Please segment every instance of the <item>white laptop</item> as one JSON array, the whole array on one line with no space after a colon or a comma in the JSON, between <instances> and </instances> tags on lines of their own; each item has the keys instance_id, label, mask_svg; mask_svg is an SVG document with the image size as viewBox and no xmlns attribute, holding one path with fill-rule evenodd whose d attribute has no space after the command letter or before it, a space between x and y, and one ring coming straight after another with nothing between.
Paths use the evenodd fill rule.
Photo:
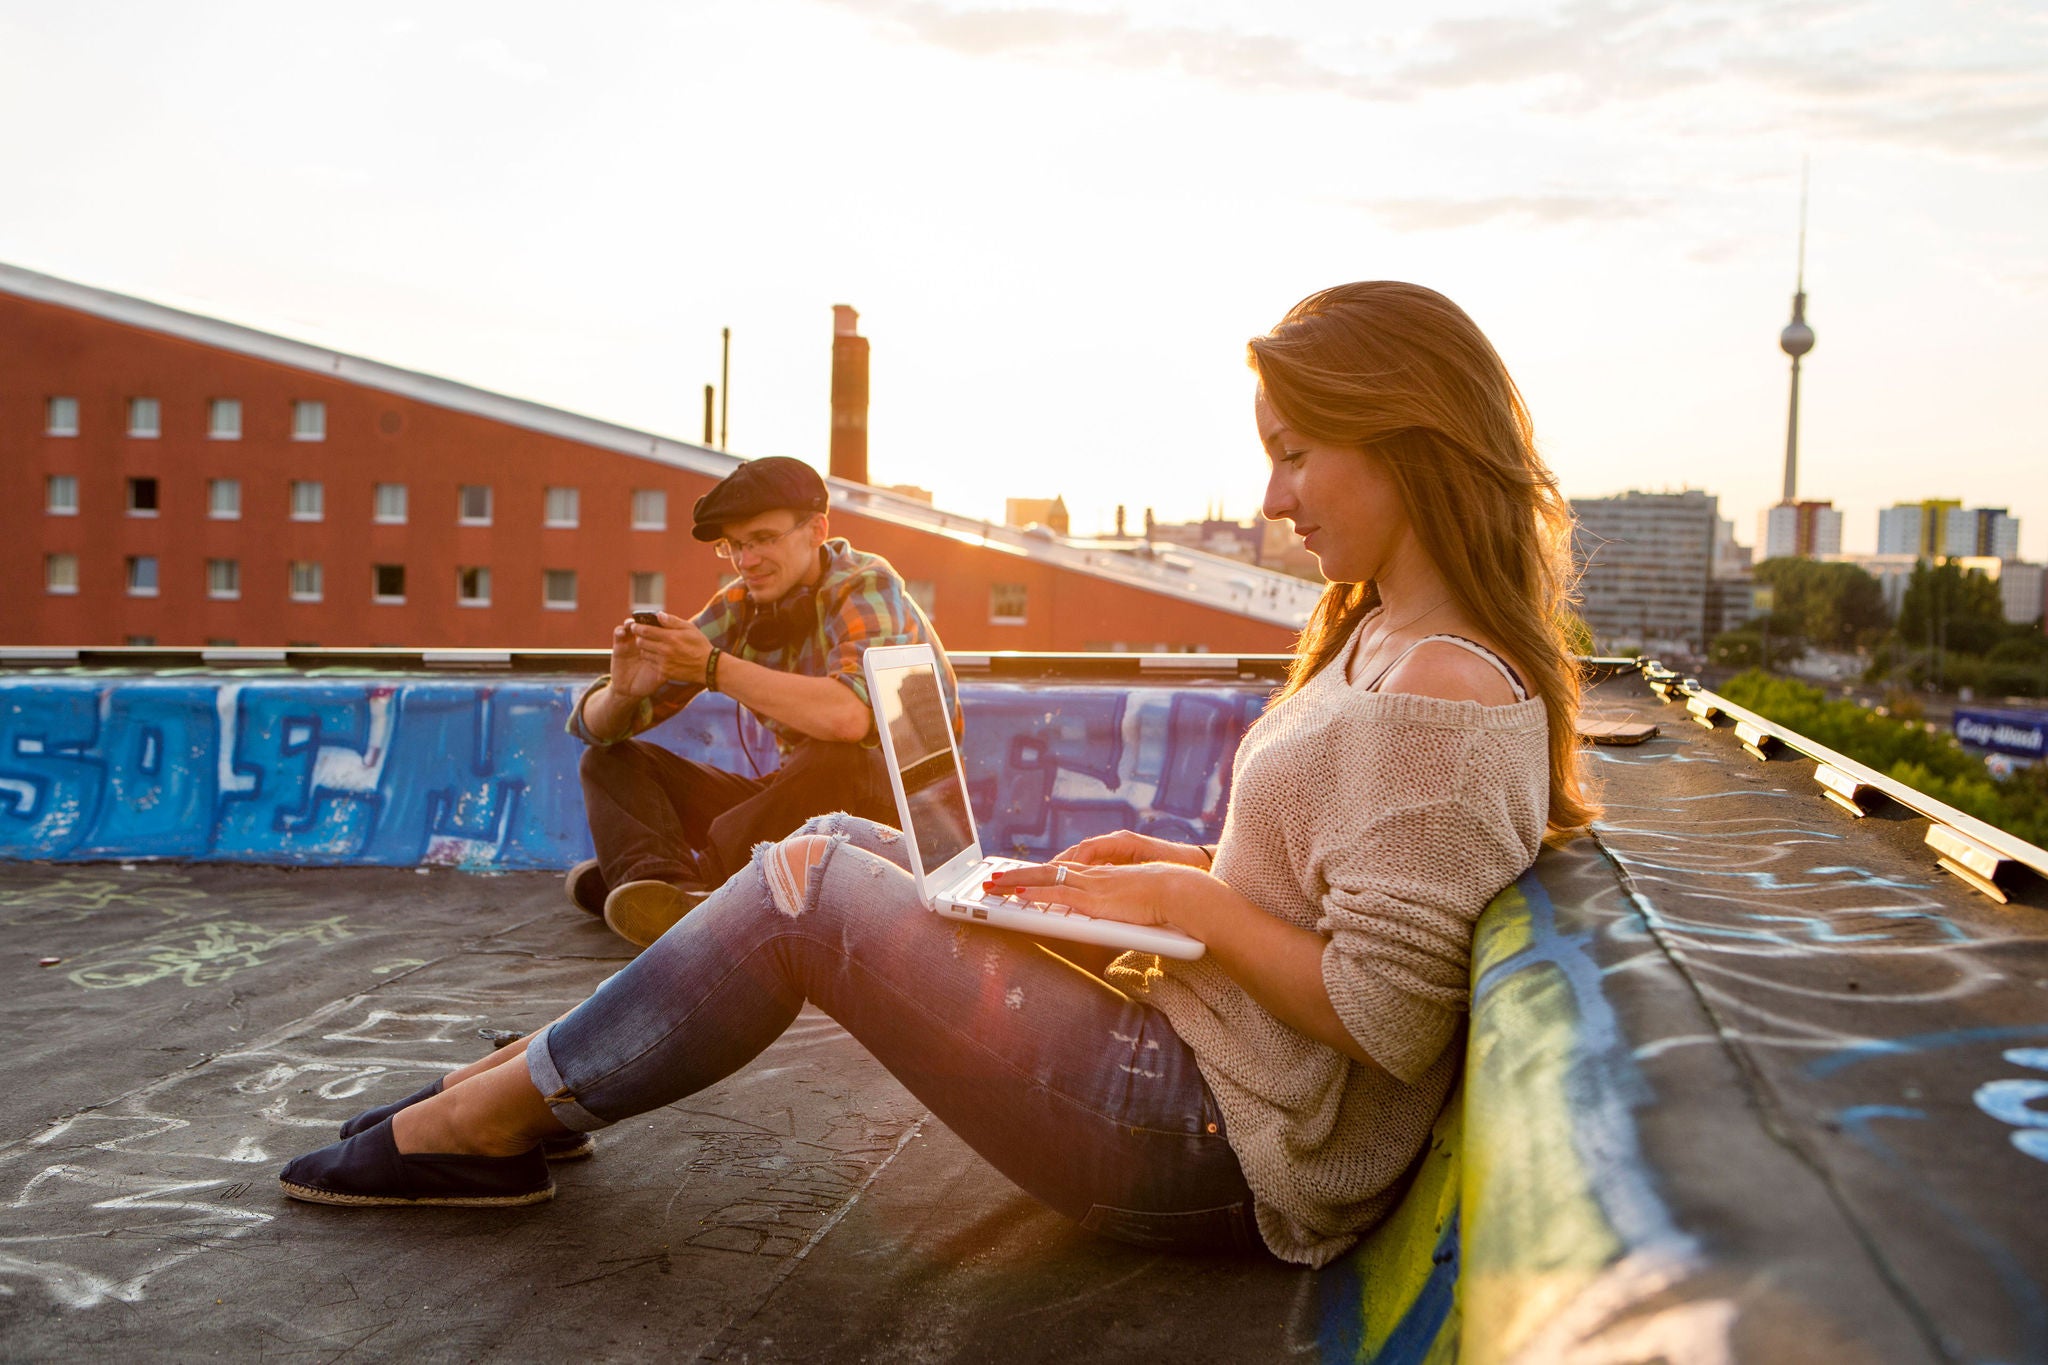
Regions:
<instances>
[{"instance_id":1,"label":"white laptop","mask_svg":"<svg viewBox=\"0 0 2048 1365\"><path fill-rule=\"evenodd\" d=\"M1030 865L1015 859L984 857L974 825L961 760L930 645L872 647L865 652L863 665L918 894L929 909L949 917L1037 935L1192 960L1204 955L1203 943L1174 929L1085 916L1062 907L1029 904L1019 897L985 895L982 885L991 871Z\"/></svg>"}]
</instances>

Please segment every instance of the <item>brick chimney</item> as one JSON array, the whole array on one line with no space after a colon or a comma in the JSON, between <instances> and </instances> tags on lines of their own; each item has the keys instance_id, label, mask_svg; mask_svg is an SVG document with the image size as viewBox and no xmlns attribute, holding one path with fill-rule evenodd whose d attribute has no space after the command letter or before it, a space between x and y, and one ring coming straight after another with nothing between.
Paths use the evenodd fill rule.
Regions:
<instances>
[{"instance_id":1,"label":"brick chimney","mask_svg":"<svg viewBox=\"0 0 2048 1365\"><path fill-rule=\"evenodd\" d=\"M869 395L869 341L858 334L858 313L852 306L834 305L834 332L831 383L831 422L829 472L835 477L865 484L869 482L867 439Z\"/></svg>"}]
</instances>

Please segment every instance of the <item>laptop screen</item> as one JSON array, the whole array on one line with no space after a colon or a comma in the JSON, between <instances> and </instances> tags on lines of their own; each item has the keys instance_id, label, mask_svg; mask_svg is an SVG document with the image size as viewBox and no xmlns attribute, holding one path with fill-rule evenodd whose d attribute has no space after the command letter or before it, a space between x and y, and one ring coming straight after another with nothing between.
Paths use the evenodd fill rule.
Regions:
<instances>
[{"instance_id":1,"label":"laptop screen","mask_svg":"<svg viewBox=\"0 0 2048 1365\"><path fill-rule=\"evenodd\" d=\"M881 724L886 726L902 779L916 851L923 869L936 870L974 843L974 830L966 792L953 746L953 737L935 667L928 663L875 669L875 710Z\"/></svg>"}]
</instances>

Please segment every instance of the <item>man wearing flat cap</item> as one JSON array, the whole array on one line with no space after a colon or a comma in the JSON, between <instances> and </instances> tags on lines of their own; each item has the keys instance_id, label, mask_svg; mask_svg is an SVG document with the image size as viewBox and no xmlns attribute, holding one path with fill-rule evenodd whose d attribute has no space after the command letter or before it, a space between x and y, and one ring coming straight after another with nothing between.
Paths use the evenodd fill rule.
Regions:
<instances>
[{"instance_id":1,"label":"man wearing flat cap","mask_svg":"<svg viewBox=\"0 0 2048 1365\"><path fill-rule=\"evenodd\" d=\"M890 563L829 535L827 488L818 473L799 460L772 456L743 463L694 504L692 535L730 563L735 578L690 620L662 613L656 626L628 619L613 632L611 672L588 688L571 714L567 728L589 745L579 769L597 856L569 873L569 898L637 946L646 947L744 864L756 842L786 837L812 816L839 809L894 824L893 794L874 736L861 656L870 645L933 644L956 728L960 717L955 679L934 632ZM761 720L776 736L781 765L763 777L725 772L632 737L666 720L706 688L726 693Z\"/></svg>"}]
</instances>

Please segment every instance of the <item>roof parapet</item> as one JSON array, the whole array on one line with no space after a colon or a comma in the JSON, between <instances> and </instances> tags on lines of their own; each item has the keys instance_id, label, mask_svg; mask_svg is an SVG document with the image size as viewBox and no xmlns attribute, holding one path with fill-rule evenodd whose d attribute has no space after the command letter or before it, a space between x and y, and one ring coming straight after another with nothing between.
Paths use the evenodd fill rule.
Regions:
<instances>
[{"instance_id":1,"label":"roof parapet","mask_svg":"<svg viewBox=\"0 0 2048 1365\"><path fill-rule=\"evenodd\" d=\"M1667 703L1682 701L1694 720L1710 730L1730 722L1747 754L1760 761L1768 761L1781 749L1816 762L1814 777L1825 798L1859 819L1892 803L1930 821L1924 842L1936 852L1938 865L1981 893L2002 904L2009 904L2017 882L2029 873L2048 881L2048 852L1708 690L1694 678L1682 676L1652 659L1631 661L1651 690ZM1586 661L1611 667L1626 661L1602 659Z\"/></svg>"}]
</instances>

